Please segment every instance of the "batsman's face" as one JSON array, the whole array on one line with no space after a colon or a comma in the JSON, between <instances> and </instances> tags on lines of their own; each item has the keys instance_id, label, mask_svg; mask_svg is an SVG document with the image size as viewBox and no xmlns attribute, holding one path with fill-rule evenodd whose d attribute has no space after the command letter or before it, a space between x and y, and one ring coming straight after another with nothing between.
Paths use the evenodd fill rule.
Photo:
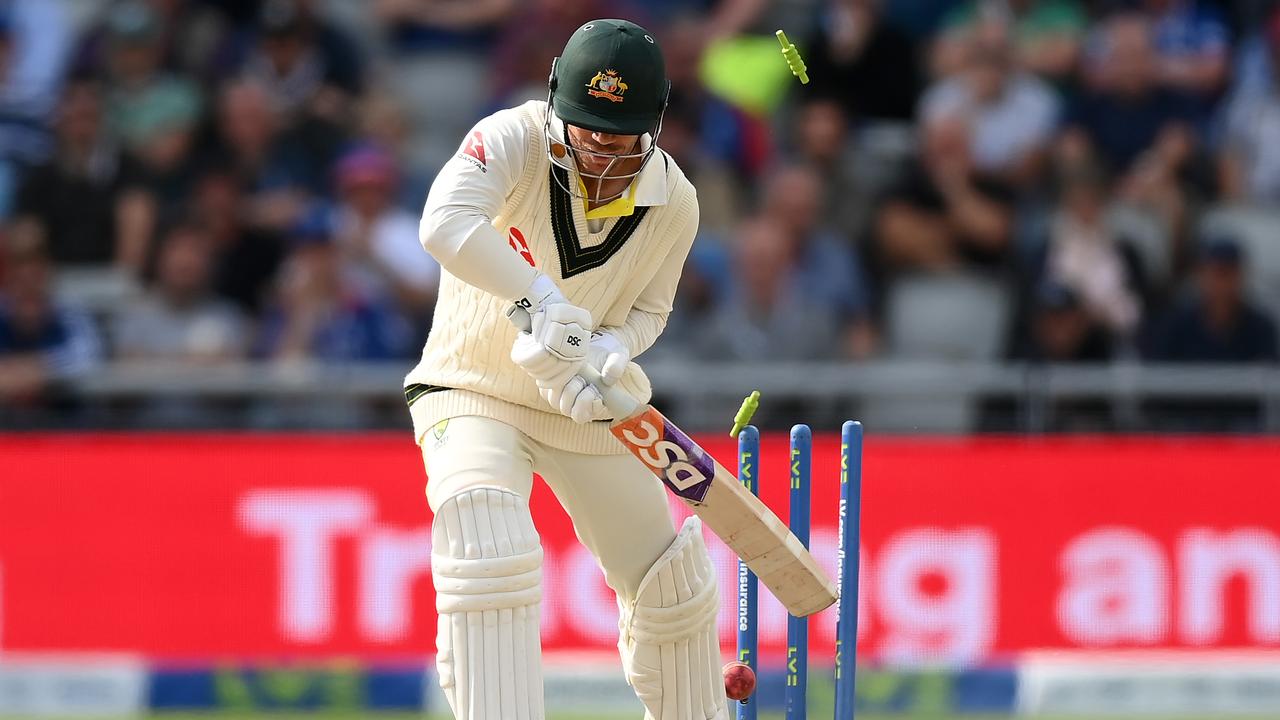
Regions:
<instances>
[{"instance_id":1,"label":"batsman's face","mask_svg":"<svg viewBox=\"0 0 1280 720\"><path fill-rule=\"evenodd\" d=\"M574 149L579 168L591 174L602 174L618 156L630 154L638 152L640 136L605 133L575 126L567 125L566 130L571 147Z\"/></svg>"}]
</instances>

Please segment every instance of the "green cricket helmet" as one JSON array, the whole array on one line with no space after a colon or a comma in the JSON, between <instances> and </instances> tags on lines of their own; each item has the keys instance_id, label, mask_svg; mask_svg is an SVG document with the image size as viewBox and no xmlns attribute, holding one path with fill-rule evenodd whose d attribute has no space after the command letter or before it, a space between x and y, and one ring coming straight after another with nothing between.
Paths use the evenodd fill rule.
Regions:
<instances>
[{"instance_id":1,"label":"green cricket helmet","mask_svg":"<svg viewBox=\"0 0 1280 720\"><path fill-rule=\"evenodd\" d=\"M544 128L548 142L548 154L552 162L568 171L577 169L563 150L569 138L556 136L551 125L552 113L565 124L599 132L623 135L650 135L649 143L638 152L606 156L575 147L572 153L598 155L610 158L609 168L597 175L579 172L585 177L618 179L637 176L639 172L610 176L609 171L618 160L642 157L641 170L655 148L670 89L661 50L653 36L635 23L618 19L599 19L586 23L573 33L560 56L553 61L549 83L548 102L551 110ZM575 189L567 188L573 195L578 195Z\"/></svg>"},{"instance_id":2,"label":"green cricket helmet","mask_svg":"<svg viewBox=\"0 0 1280 720\"><path fill-rule=\"evenodd\" d=\"M663 55L653 36L640 26L626 20L602 19L586 23L569 38L562 53L554 62L550 82L552 108L565 123L596 131L626 135L641 135L654 129L665 107L670 84L666 77Z\"/></svg>"}]
</instances>

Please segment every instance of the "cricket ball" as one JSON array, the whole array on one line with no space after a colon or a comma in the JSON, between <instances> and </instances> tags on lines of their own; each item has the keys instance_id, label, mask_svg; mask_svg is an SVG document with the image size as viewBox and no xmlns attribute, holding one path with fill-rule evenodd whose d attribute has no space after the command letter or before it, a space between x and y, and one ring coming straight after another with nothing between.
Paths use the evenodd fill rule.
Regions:
<instances>
[{"instance_id":1,"label":"cricket ball","mask_svg":"<svg viewBox=\"0 0 1280 720\"><path fill-rule=\"evenodd\" d=\"M756 676L753 670L745 663L734 661L723 666L722 673L724 678L725 692L728 699L744 702L754 692L756 685Z\"/></svg>"}]
</instances>

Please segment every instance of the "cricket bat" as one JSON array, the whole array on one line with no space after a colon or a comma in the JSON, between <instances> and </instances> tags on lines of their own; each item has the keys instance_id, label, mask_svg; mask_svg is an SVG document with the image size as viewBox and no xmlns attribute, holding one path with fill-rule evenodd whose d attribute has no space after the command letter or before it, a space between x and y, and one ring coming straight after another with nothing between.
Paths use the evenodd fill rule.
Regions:
<instances>
[{"instance_id":1,"label":"cricket bat","mask_svg":"<svg viewBox=\"0 0 1280 720\"><path fill-rule=\"evenodd\" d=\"M621 388L605 386L595 369L585 365L580 374L603 395L605 405L615 417L610 432L676 495L747 565L793 616L805 617L831 606L838 597L837 587L790 529L759 499L685 433L651 405L639 403ZM508 315L520 330L529 331L530 319L525 309L514 306Z\"/></svg>"}]
</instances>

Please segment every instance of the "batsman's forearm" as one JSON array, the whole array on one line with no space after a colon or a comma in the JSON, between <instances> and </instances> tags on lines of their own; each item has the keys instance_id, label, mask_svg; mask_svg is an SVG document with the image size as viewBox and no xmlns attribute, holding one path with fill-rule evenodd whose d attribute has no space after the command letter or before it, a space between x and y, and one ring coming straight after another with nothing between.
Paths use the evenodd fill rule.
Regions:
<instances>
[{"instance_id":1,"label":"batsman's forearm","mask_svg":"<svg viewBox=\"0 0 1280 720\"><path fill-rule=\"evenodd\" d=\"M633 358L644 352L654 343L665 327L667 318L665 313L655 313L633 308L622 325L602 327L598 330L612 334L627 348Z\"/></svg>"},{"instance_id":2,"label":"batsman's forearm","mask_svg":"<svg viewBox=\"0 0 1280 720\"><path fill-rule=\"evenodd\" d=\"M537 271L511 249L485 217L450 207L441 207L424 217L420 227L420 241L440 264L442 268L461 280L505 300L513 300L522 296L536 277Z\"/></svg>"}]
</instances>

